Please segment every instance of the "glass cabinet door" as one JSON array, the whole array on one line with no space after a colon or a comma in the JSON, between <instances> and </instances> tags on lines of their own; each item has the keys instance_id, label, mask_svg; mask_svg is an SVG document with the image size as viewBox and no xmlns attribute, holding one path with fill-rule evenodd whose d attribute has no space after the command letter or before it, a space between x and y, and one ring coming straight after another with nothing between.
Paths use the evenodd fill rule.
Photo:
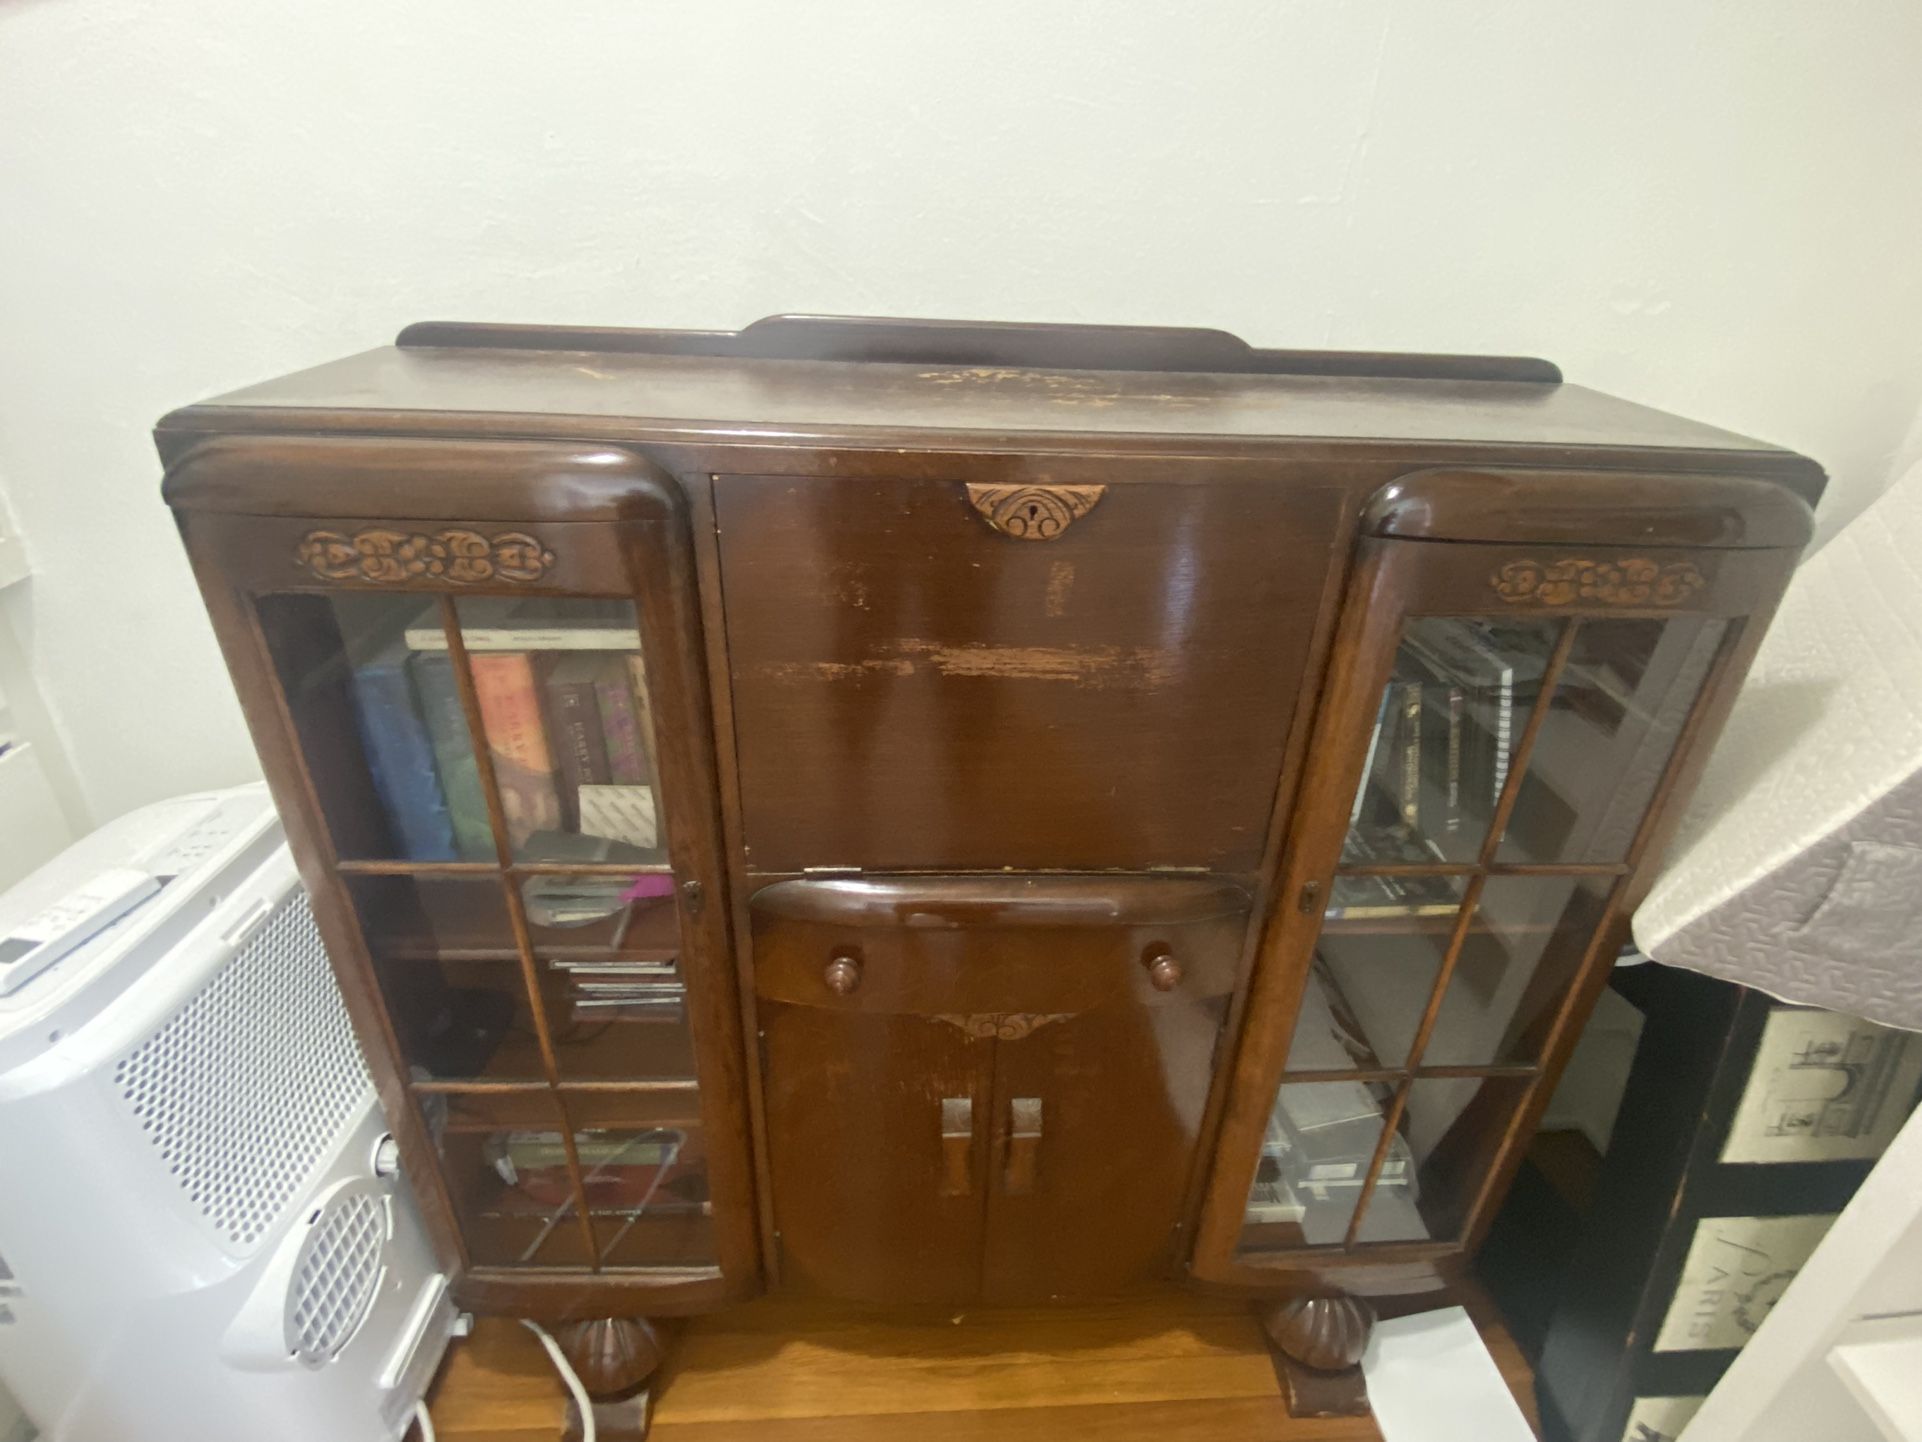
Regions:
<instances>
[{"instance_id":1,"label":"glass cabinet door","mask_svg":"<svg viewBox=\"0 0 1922 1442\"><path fill-rule=\"evenodd\" d=\"M696 1268L717 1264L688 966L699 939L683 909L698 902L700 881L678 862L656 735L654 691L634 600L351 591L262 595L256 606L348 901L423 1119L441 1155L441 1174L471 1263L481 1267Z\"/></svg>"},{"instance_id":2,"label":"glass cabinet door","mask_svg":"<svg viewBox=\"0 0 1922 1442\"><path fill-rule=\"evenodd\" d=\"M1410 616L1401 627L1346 821L1345 841L1321 910L1320 927L1242 1218L1237 1256L1387 1243L1454 1243L1463 1236L1592 949L1674 749L1732 623L1712 617L1483 616Z\"/></svg>"}]
</instances>

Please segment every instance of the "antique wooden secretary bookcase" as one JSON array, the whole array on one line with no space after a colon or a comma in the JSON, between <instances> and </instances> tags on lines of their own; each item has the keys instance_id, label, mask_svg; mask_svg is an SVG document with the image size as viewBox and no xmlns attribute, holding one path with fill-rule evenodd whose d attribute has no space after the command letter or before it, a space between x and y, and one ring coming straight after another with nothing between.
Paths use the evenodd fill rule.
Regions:
<instances>
[{"instance_id":1,"label":"antique wooden secretary bookcase","mask_svg":"<svg viewBox=\"0 0 1922 1442\"><path fill-rule=\"evenodd\" d=\"M1571 386L1540 360L1254 350L1222 332L779 317L737 333L419 325L385 348L174 413L158 428L167 490L414 1184L464 1304L555 1323L598 1394L632 1391L654 1365L657 1323L779 1286L883 1303L983 1304L1086 1298L1178 1283L1241 1290L1259 1304L1308 1406L1339 1406L1376 1300L1443 1294L1462 1273L1514 1169L1801 547L1822 473L1800 456Z\"/></svg>"}]
</instances>

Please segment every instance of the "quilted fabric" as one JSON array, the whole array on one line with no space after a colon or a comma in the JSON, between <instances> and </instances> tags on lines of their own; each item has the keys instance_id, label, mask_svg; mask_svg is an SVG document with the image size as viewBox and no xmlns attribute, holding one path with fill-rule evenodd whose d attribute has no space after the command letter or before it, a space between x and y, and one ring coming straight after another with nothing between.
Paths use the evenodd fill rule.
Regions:
<instances>
[{"instance_id":1,"label":"quilted fabric","mask_svg":"<svg viewBox=\"0 0 1922 1442\"><path fill-rule=\"evenodd\" d=\"M1801 568L1788 591L1654 889L1634 920L1636 943L1654 959L1753 986L1788 1001L1817 1005L1890 1025L1922 1031L1922 465L1917 465Z\"/></svg>"}]
</instances>

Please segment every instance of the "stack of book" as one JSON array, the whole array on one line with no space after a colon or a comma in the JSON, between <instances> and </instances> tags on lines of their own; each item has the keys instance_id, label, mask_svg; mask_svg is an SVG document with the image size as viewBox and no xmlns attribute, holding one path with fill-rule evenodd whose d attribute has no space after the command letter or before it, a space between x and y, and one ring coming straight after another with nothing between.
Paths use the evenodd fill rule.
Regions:
<instances>
[{"instance_id":1,"label":"stack of book","mask_svg":"<svg viewBox=\"0 0 1922 1442\"><path fill-rule=\"evenodd\" d=\"M1381 1133L1383 1105L1369 1084L1354 1080L1282 1086L1266 1128L1256 1182L1244 1219L1251 1224L1293 1222L1301 1225L1308 1245L1332 1245L1342 1242ZM1404 1135L1392 1136L1369 1207L1384 1214L1385 1229L1403 1235L1412 1226L1420 1230L1413 1154Z\"/></svg>"},{"instance_id":2,"label":"stack of book","mask_svg":"<svg viewBox=\"0 0 1922 1442\"><path fill-rule=\"evenodd\" d=\"M705 1169L686 1158L686 1134L672 1129L630 1133L591 1131L577 1133L575 1143L589 1209L596 1214L626 1215L703 1210L706 1200ZM572 1205L573 1192L565 1144L558 1132L514 1131L490 1137L486 1156L505 1188L492 1210L501 1215L539 1215Z\"/></svg>"},{"instance_id":3,"label":"stack of book","mask_svg":"<svg viewBox=\"0 0 1922 1442\"><path fill-rule=\"evenodd\" d=\"M654 788L651 709L636 627L629 607L543 600L480 600L464 604L462 633L510 840L519 853L543 857L566 837L595 838L621 849L602 858L641 861L659 853L660 831ZM356 662L354 693L364 751L400 854L410 860L491 859L495 851L479 772L443 629L431 610Z\"/></svg>"},{"instance_id":4,"label":"stack of book","mask_svg":"<svg viewBox=\"0 0 1922 1442\"><path fill-rule=\"evenodd\" d=\"M684 1023L685 1017L685 987L674 960L594 960L550 959L547 966L566 978L571 1019L580 1022L604 1021Z\"/></svg>"},{"instance_id":5,"label":"stack of book","mask_svg":"<svg viewBox=\"0 0 1922 1442\"><path fill-rule=\"evenodd\" d=\"M1445 916L1454 914L1460 905L1460 893L1451 879L1441 876L1401 875L1360 875L1341 873L1335 878L1326 915L1331 920L1359 920L1403 916ZM1341 864L1344 868L1388 864L1436 864L1449 858L1427 838L1396 827L1370 829L1351 828L1344 843Z\"/></svg>"}]
</instances>

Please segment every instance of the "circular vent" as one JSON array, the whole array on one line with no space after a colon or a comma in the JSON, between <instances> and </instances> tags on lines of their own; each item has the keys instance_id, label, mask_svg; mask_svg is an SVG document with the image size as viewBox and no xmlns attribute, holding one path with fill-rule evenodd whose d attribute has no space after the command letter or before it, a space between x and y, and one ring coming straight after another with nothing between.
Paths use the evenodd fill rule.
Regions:
<instances>
[{"instance_id":1,"label":"circular vent","mask_svg":"<svg viewBox=\"0 0 1922 1442\"><path fill-rule=\"evenodd\" d=\"M382 1274L382 1254L386 1236L386 1209L380 1195L362 1192L330 1200L311 1224L297 1260L287 1300L286 1333L288 1349L307 1365L321 1365L338 1355L360 1327L372 1307Z\"/></svg>"}]
</instances>

